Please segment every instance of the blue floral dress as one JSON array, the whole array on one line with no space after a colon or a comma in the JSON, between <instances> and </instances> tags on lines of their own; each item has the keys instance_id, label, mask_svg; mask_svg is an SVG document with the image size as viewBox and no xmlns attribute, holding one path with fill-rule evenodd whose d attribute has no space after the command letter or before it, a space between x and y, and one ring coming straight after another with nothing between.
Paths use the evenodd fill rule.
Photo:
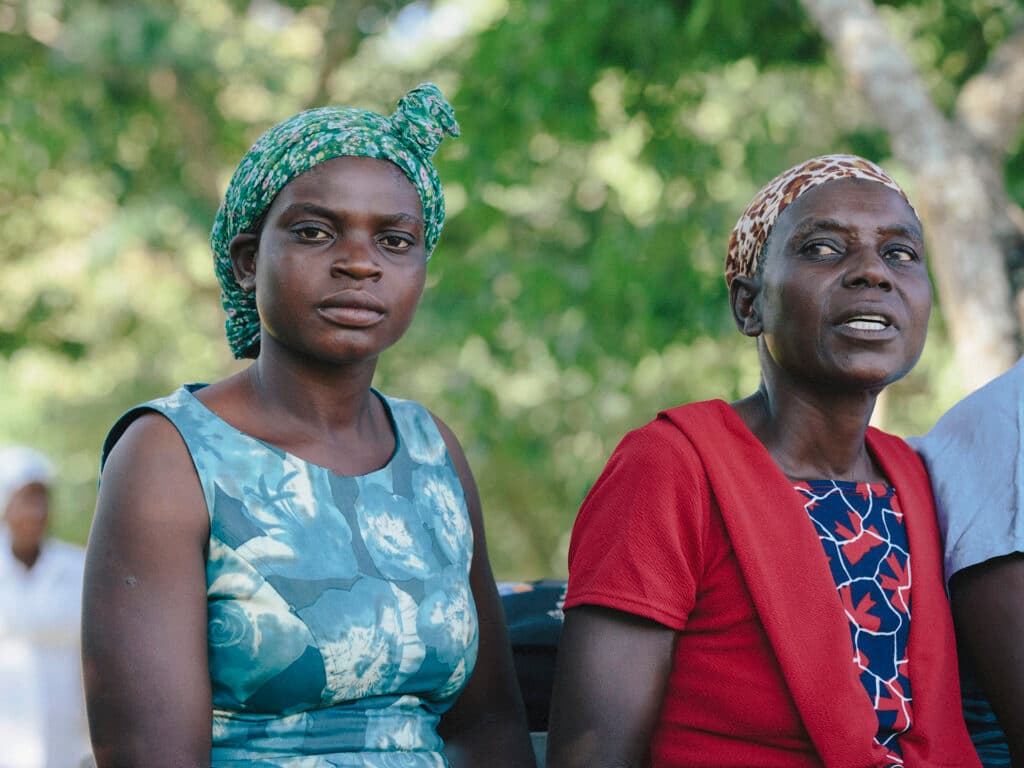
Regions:
<instances>
[{"instance_id":1,"label":"blue floral dress","mask_svg":"<svg viewBox=\"0 0 1024 768\"><path fill-rule=\"evenodd\" d=\"M383 397L396 435L396 450L385 467L360 477L342 477L241 432L214 414L192 394L199 386L189 384L173 394L127 412L108 437L104 456L133 418L148 410L158 411L174 424L187 445L203 488L211 522L207 568L209 666L212 683L212 762L214 766L434 768L447 764L436 728L440 715L452 705L474 668L478 639L477 617L469 583L472 533L462 486L432 416L419 403Z\"/></svg>"}]
</instances>

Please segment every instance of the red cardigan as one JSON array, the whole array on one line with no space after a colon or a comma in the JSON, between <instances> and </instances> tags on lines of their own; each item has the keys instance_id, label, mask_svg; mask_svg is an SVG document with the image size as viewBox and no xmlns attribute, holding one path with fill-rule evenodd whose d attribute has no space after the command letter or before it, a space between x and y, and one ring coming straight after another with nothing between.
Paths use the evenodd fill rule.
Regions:
<instances>
[{"instance_id":1,"label":"red cardigan","mask_svg":"<svg viewBox=\"0 0 1024 768\"><path fill-rule=\"evenodd\" d=\"M849 627L820 543L797 494L761 444L727 403L718 400L672 408L623 440L582 506L570 547L570 581L565 607L592 603L642 615L681 631L660 723L652 740L652 765L882 767L886 750L873 742L879 724L854 666ZM963 726L953 633L944 587L939 540L928 477L915 453L901 439L869 428L866 443L894 487L905 517L911 556L911 627L908 648L913 727L899 738L907 768L981 766Z\"/></svg>"}]
</instances>

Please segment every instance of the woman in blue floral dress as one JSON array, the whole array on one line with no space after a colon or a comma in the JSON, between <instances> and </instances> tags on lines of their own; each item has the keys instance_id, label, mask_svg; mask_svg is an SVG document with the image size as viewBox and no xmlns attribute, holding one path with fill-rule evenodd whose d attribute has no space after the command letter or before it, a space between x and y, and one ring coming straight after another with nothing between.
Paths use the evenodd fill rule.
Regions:
<instances>
[{"instance_id":1,"label":"woman in blue floral dress","mask_svg":"<svg viewBox=\"0 0 1024 768\"><path fill-rule=\"evenodd\" d=\"M99 499L87 556L83 640L90 727L98 766L377 766L381 768L533 765L501 609L486 554L478 494L462 449L450 429L418 403L384 396L370 386L379 354L402 336L414 316L444 217L443 194L431 158L445 134L458 135L454 114L435 86L425 84L406 95L390 118L358 109L326 108L302 113L270 129L241 160L216 219L211 240L233 352L254 362L242 372L208 386L192 385L128 411L107 438Z\"/></svg>"}]
</instances>

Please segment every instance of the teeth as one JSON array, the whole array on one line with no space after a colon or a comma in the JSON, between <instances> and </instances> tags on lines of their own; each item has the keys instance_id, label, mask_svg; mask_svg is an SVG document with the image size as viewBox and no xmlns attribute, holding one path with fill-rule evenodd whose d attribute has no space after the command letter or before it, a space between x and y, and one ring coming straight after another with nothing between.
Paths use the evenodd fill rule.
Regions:
<instances>
[{"instance_id":1,"label":"teeth","mask_svg":"<svg viewBox=\"0 0 1024 768\"><path fill-rule=\"evenodd\" d=\"M865 315L852 318L845 323L849 327L860 330L880 330L888 327L889 323L884 317L876 315Z\"/></svg>"}]
</instances>

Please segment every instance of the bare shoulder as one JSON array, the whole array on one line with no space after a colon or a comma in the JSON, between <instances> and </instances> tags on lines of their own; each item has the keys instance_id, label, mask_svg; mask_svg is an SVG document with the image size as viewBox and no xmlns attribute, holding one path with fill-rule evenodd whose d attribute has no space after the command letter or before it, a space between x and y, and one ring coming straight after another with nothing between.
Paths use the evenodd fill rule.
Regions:
<instances>
[{"instance_id":1,"label":"bare shoulder","mask_svg":"<svg viewBox=\"0 0 1024 768\"><path fill-rule=\"evenodd\" d=\"M176 428L168 419L156 412L146 412L135 419L126 429L111 449L102 472L95 525L102 526L110 518L131 525L159 522L196 533L208 533L209 522L201 486L185 442Z\"/></svg>"},{"instance_id":2,"label":"bare shoulder","mask_svg":"<svg viewBox=\"0 0 1024 768\"><path fill-rule=\"evenodd\" d=\"M127 427L112 448L106 467L121 461L131 461L143 460L157 452L168 454L181 453L187 456L187 448L178 430L166 417L155 411L142 411Z\"/></svg>"}]
</instances>

